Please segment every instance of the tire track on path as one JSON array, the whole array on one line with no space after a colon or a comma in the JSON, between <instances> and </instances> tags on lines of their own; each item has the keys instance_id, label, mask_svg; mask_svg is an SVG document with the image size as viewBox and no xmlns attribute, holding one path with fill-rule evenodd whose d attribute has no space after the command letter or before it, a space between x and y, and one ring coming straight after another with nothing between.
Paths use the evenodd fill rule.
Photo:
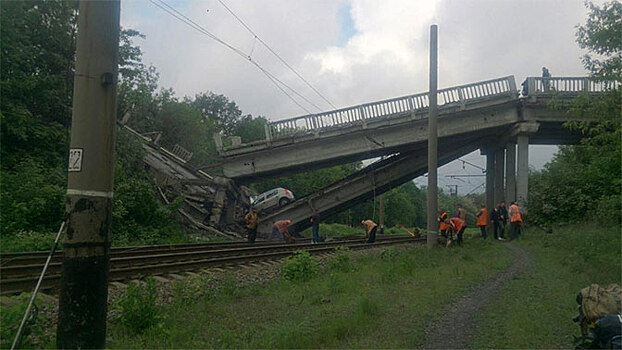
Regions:
<instances>
[{"instance_id":1,"label":"tire track on path","mask_svg":"<svg viewBox=\"0 0 622 350\"><path fill-rule=\"evenodd\" d=\"M460 297L445 309L442 316L429 325L425 332L427 341L422 348L429 349L463 349L469 347L472 343L471 338L475 331L474 324L477 313L482 311L487 304L493 301L504 286L515 276L527 270L532 264L532 260L529 254L521 248L511 243L504 245L512 252L512 265L505 270L500 272L490 279L481 283L472 291Z\"/></svg>"}]
</instances>

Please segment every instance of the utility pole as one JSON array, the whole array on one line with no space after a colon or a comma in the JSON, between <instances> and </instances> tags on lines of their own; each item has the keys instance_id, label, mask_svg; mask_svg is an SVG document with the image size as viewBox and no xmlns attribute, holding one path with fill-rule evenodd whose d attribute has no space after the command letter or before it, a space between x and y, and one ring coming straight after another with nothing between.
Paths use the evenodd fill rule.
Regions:
<instances>
[{"instance_id":1,"label":"utility pole","mask_svg":"<svg viewBox=\"0 0 622 350\"><path fill-rule=\"evenodd\" d=\"M437 157L437 139L438 135L437 128L437 83L438 61L438 52L437 25L431 25L430 30L429 94L428 138L428 174L427 197L427 244L430 249L437 245L438 216L437 169L438 162Z\"/></svg>"},{"instance_id":2,"label":"utility pole","mask_svg":"<svg viewBox=\"0 0 622 350\"><path fill-rule=\"evenodd\" d=\"M67 228L64 243L57 335L57 347L62 349L73 348L105 348L111 222L113 189L114 137L116 114L116 88L118 68L118 51L120 24L120 0L103 1L79 1L78 30L73 101L71 144L69 160L66 210Z\"/></svg>"}]
</instances>

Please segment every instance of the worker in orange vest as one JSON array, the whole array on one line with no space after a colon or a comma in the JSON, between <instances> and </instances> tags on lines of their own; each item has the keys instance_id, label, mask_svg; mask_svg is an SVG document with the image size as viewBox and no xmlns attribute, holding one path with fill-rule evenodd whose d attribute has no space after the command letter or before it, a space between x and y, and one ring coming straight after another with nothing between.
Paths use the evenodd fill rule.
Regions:
<instances>
[{"instance_id":1,"label":"worker in orange vest","mask_svg":"<svg viewBox=\"0 0 622 350\"><path fill-rule=\"evenodd\" d=\"M448 218L448 214L443 210L439 208L439 228L441 236L447 238L447 231L449 230L449 226L444 221Z\"/></svg>"},{"instance_id":2,"label":"worker in orange vest","mask_svg":"<svg viewBox=\"0 0 622 350\"><path fill-rule=\"evenodd\" d=\"M271 238L274 239L279 237L279 233L283 238L287 243L294 243L295 241L294 237L289 233L289 229L288 228L292 221L290 220L279 220L274 223L273 228L272 234Z\"/></svg>"},{"instance_id":3,"label":"worker in orange vest","mask_svg":"<svg viewBox=\"0 0 622 350\"><path fill-rule=\"evenodd\" d=\"M522 225L523 221L521 211L520 213L520 208L516 202L512 202L509 208L510 224L510 241L517 238L520 234L520 229Z\"/></svg>"},{"instance_id":4,"label":"worker in orange vest","mask_svg":"<svg viewBox=\"0 0 622 350\"><path fill-rule=\"evenodd\" d=\"M480 211L476 214L477 218L477 226L480 228L481 232L482 238L485 239L487 238L486 225L487 227L488 218L488 214L484 204L482 204L481 207Z\"/></svg>"},{"instance_id":5,"label":"worker in orange vest","mask_svg":"<svg viewBox=\"0 0 622 350\"><path fill-rule=\"evenodd\" d=\"M466 222L458 217L453 217L445 220L445 222L449 227L450 237L447 242L447 247L451 244L453 240L453 236L456 235L457 239L456 241L458 245L461 245L464 231L466 228Z\"/></svg>"}]
</instances>

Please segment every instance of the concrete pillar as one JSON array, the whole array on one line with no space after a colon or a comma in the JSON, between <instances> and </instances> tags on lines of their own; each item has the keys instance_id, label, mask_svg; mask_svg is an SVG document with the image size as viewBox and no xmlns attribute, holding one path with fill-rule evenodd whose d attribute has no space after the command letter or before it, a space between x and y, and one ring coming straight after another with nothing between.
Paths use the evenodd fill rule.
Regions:
<instances>
[{"instance_id":1,"label":"concrete pillar","mask_svg":"<svg viewBox=\"0 0 622 350\"><path fill-rule=\"evenodd\" d=\"M495 165L495 153L492 148L488 148L486 151L486 208L488 211L490 213L494 207L494 199L495 201L494 192ZM487 229L489 236L491 233L492 225L488 225Z\"/></svg>"},{"instance_id":2,"label":"concrete pillar","mask_svg":"<svg viewBox=\"0 0 622 350\"><path fill-rule=\"evenodd\" d=\"M521 207L525 210L527 209L528 201L528 154L529 140L528 136L523 134L517 137L518 151L517 176L516 183L516 199L519 203Z\"/></svg>"},{"instance_id":3,"label":"concrete pillar","mask_svg":"<svg viewBox=\"0 0 622 350\"><path fill-rule=\"evenodd\" d=\"M511 142L506 144L506 163L505 161L506 169L505 174L506 178L505 199L507 203L509 203L516 200L516 144Z\"/></svg>"},{"instance_id":4,"label":"concrete pillar","mask_svg":"<svg viewBox=\"0 0 622 350\"><path fill-rule=\"evenodd\" d=\"M494 204L504 200L504 176L505 164L504 166L505 158L505 152L504 148L500 148L495 151L495 163L494 196Z\"/></svg>"}]
</instances>

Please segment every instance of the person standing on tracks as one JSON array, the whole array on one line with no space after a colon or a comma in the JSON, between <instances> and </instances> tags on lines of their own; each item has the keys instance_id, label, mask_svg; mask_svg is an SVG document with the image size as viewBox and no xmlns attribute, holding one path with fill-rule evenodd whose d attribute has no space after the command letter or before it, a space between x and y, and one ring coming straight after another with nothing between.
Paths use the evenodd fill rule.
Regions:
<instances>
[{"instance_id":1,"label":"person standing on tracks","mask_svg":"<svg viewBox=\"0 0 622 350\"><path fill-rule=\"evenodd\" d=\"M520 230L523 222L522 217L519 206L518 206L517 202L512 202L510 206L509 212L510 218L510 240L519 238L520 234Z\"/></svg>"},{"instance_id":2,"label":"person standing on tracks","mask_svg":"<svg viewBox=\"0 0 622 350\"><path fill-rule=\"evenodd\" d=\"M376 233L378 226L374 221L367 219L369 220L365 220L361 221L361 225L365 227L366 231L367 243L374 243L375 241Z\"/></svg>"},{"instance_id":3,"label":"person standing on tracks","mask_svg":"<svg viewBox=\"0 0 622 350\"><path fill-rule=\"evenodd\" d=\"M258 215L253 207L251 207L249 211L245 216L245 224L246 222L248 240L249 244L254 244L256 238L258 221Z\"/></svg>"},{"instance_id":4,"label":"person standing on tracks","mask_svg":"<svg viewBox=\"0 0 622 350\"><path fill-rule=\"evenodd\" d=\"M318 210L313 210L313 213L310 219L310 223L312 224L312 244L320 243L321 239L319 235L319 226L320 216L318 212Z\"/></svg>"},{"instance_id":5,"label":"person standing on tracks","mask_svg":"<svg viewBox=\"0 0 622 350\"><path fill-rule=\"evenodd\" d=\"M477 218L477 226L480 228L481 232L482 238L485 239L487 238L487 234L486 230L488 219L488 214L484 204L482 204L481 207L480 211L476 214Z\"/></svg>"},{"instance_id":6,"label":"person standing on tracks","mask_svg":"<svg viewBox=\"0 0 622 350\"><path fill-rule=\"evenodd\" d=\"M288 243L294 243L295 241L294 237L289 233L289 229L288 228L291 223L291 220L279 220L274 223L273 228L272 234L271 238L277 238L281 236L282 236L284 240Z\"/></svg>"}]
</instances>

